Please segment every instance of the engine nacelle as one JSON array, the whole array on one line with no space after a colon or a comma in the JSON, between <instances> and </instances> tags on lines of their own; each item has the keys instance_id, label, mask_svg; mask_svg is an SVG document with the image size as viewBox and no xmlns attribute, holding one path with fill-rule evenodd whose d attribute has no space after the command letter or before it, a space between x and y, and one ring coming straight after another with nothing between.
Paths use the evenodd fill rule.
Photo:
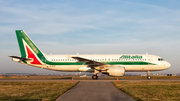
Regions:
<instances>
[{"instance_id":1,"label":"engine nacelle","mask_svg":"<svg viewBox=\"0 0 180 101\"><path fill-rule=\"evenodd\" d=\"M112 76L124 76L125 72L125 67L115 66L114 67L110 67L109 70L109 75Z\"/></svg>"}]
</instances>

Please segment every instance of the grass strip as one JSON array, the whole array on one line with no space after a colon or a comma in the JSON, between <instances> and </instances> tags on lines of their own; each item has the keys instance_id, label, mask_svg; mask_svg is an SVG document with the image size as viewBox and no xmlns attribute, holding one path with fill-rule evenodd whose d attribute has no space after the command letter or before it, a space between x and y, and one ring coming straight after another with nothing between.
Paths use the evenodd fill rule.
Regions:
<instances>
[{"instance_id":1,"label":"grass strip","mask_svg":"<svg viewBox=\"0 0 180 101\"><path fill-rule=\"evenodd\" d=\"M139 79L143 79L147 80L147 76L125 76L121 77L118 77L119 80L130 80ZM151 79L180 79L180 76L151 76ZM117 79L117 77L107 77L104 79L109 79L109 80L113 79Z\"/></svg>"},{"instance_id":2,"label":"grass strip","mask_svg":"<svg viewBox=\"0 0 180 101\"><path fill-rule=\"evenodd\" d=\"M77 84L77 82L71 83L73 82L0 82L0 101L53 101L55 100L61 95L70 89Z\"/></svg>"},{"instance_id":3,"label":"grass strip","mask_svg":"<svg viewBox=\"0 0 180 101\"><path fill-rule=\"evenodd\" d=\"M119 89L131 96L136 100L139 101L180 101L180 82L113 82L114 85Z\"/></svg>"}]
</instances>

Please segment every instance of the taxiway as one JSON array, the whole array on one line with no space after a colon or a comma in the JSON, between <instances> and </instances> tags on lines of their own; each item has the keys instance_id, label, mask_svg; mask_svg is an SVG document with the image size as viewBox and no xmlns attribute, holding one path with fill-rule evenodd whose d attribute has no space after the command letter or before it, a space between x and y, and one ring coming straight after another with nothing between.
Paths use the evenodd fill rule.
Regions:
<instances>
[{"instance_id":1,"label":"taxiway","mask_svg":"<svg viewBox=\"0 0 180 101\"><path fill-rule=\"evenodd\" d=\"M50 79L0 79L0 82L58 82L56 81L61 82L72 82L72 80L70 79L52 79L54 80ZM145 81L152 82L180 82L180 79L153 79L149 80L143 79L133 79L131 80L118 80L120 82L147 82ZM74 82L117 82L117 80L77 80L75 78Z\"/></svg>"}]
</instances>

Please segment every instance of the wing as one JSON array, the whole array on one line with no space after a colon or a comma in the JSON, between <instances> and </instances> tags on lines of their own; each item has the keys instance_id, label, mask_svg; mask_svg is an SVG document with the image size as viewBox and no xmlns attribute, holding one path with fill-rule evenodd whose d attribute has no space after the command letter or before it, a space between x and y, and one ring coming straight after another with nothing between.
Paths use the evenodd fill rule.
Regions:
<instances>
[{"instance_id":1,"label":"wing","mask_svg":"<svg viewBox=\"0 0 180 101\"><path fill-rule=\"evenodd\" d=\"M102 70L106 69L106 68L108 64L95 61L88 59L80 57L73 57L69 56L67 57L72 58L78 60L78 62L82 63L86 63L83 65L88 65L88 67L90 67L94 69Z\"/></svg>"},{"instance_id":2,"label":"wing","mask_svg":"<svg viewBox=\"0 0 180 101\"><path fill-rule=\"evenodd\" d=\"M85 58L79 57L70 57L77 60L79 61L77 62L85 63L85 65L94 66L98 66L105 65L107 64L103 63L91 60Z\"/></svg>"}]
</instances>

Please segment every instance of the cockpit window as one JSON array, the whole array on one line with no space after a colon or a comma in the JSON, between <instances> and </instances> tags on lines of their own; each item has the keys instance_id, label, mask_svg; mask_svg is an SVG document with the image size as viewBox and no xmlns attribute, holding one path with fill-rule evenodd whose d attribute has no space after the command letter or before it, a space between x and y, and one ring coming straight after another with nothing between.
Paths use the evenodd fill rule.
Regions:
<instances>
[{"instance_id":1,"label":"cockpit window","mask_svg":"<svg viewBox=\"0 0 180 101\"><path fill-rule=\"evenodd\" d=\"M158 57L158 61L163 61L165 59L159 58Z\"/></svg>"}]
</instances>

